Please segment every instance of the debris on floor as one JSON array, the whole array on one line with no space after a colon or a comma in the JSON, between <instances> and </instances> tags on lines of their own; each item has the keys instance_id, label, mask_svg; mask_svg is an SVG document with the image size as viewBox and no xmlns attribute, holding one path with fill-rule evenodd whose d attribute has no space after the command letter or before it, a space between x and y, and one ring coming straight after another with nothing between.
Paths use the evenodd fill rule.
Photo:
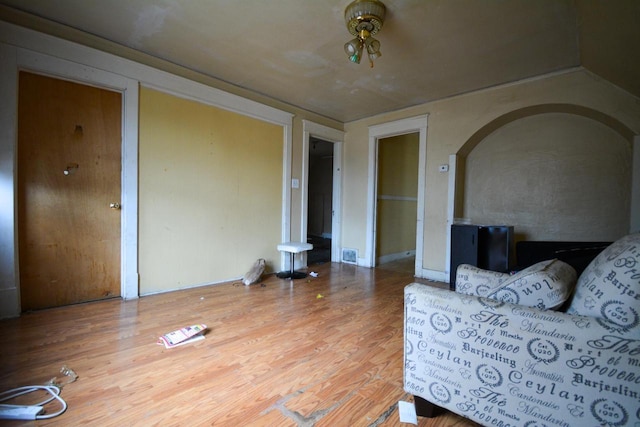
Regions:
<instances>
[{"instance_id":1,"label":"debris on floor","mask_svg":"<svg viewBox=\"0 0 640 427\"><path fill-rule=\"evenodd\" d=\"M0 393L0 419L19 420L42 420L54 418L65 412L67 408L67 402L60 396L63 386L74 382L78 379L78 375L71 369L67 365L63 365L59 372L68 378L61 379L54 377L43 385L33 385L20 387ZM56 402L58 407L56 412L52 412L50 402ZM38 402L34 399L42 399L43 392L46 397L44 400ZM31 395L35 393L32 398L25 398L22 396ZM12 403L1 403L3 402L14 402Z\"/></svg>"},{"instance_id":2,"label":"debris on floor","mask_svg":"<svg viewBox=\"0 0 640 427\"><path fill-rule=\"evenodd\" d=\"M318 273L317 272L313 272L313 271L309 273L310 276L316 278L318 277Z\"/></svg>"},{"instance_id":3,"label":"debris on floor","mask_svg":"<svg viewBox=\"0 0 640 427\"><path fill-rule=\"evenodd\" d=\"M324 296L321 294L317 294L316 298L319 299L323 298Z\"/></svg>"},{"instance_id":4,"label":"debris on floor","mask_svg":"<svg viewBox=\"0 0 640 427\"><path fill-rule=\"evenodd\" d=\"M164 345L168 349L203 339L204 339L204 333L207 328L206 324L198 324L183 328L168 333L158 338L157 345Z\"/></svg>"},{"instance_id":5,"label":"debris on floor","mask_svg":"<svg viewBox=\"0 0 640 427\"><path fill-rule=\"evenodd\" d=\"M260 258L255 262L247 273L243 277L242 281L244 285L248 286L259 282L265 270L266 263L265 259Z\"/></svg>"},{"instance_id":6,"label":"debris on floor","mask_svg":"<svg viewBox=\"0 0 640 427\"><path fill-rule=\"evenodd\" d=\"M57 387L61 389L64 385L77 381L78 375L73 370L67 367L67 365L63 365L60 370L60 373L69 378L62 380L58 379L58 377L54 377L44 385L52 385Z\"/></svg>"},{"instance_id":7,"label":"debris on floor","mask_svg":"<svg viewBox=\"0 0 640 427\"><path fill-rule=\"evenodd\" d=\"M401 423L410 423L416 425L418 424L417 416L415 406L413 402L400 401L398 403L399 415Z\"/></svg>"}]
</instances>

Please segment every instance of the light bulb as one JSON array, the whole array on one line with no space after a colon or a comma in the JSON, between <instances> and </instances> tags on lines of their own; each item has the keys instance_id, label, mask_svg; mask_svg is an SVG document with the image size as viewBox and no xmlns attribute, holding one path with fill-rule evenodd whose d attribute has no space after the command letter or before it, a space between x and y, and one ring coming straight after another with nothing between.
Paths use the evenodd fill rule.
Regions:
<instances>
[{"instance_id":1,"label":"light bulb","mask_svg":"<svg viewBox=\"0 0 640 427\"><path fill-rule=\"evenodd\" d=\"M359 38L354 38L348 42L344 45L344 49L350 61L359 64L362 56L363 47L362 43Z\"/></svg>"},{"instance_id":2,"label":"light bulb","mask_svg":"<svg viewBox=\"0 0 640 427\"><path fill-rule=\"evenodd\" d=\"M367 52L371 60L378 58L382 55L380 51L380 42L372 37L369 37L365 42L367 48Z\"/></svg>"}]
</instances>

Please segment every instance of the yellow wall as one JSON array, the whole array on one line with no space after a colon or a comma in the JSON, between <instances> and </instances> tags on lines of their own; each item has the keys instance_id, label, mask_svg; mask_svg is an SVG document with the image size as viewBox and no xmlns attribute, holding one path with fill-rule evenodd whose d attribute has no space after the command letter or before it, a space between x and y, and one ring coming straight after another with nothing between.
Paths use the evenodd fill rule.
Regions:
<instances>
[{"instance_id":1,"label":"yellow wall","mask_svg":"<svg viewBox=\"0 0 640 427\"><path fill-rule=\"evenodd\" d=\"M140 293L144 294L227 280L244 274L257 258L265 258L273 270L278 270L280 259L275 245L280 242L282 213L283 133L282 127L142 87L140 94L139 209L139 241Z\"/></svg>"},{"instance_id":2,"label":"yellow wall","mask_svg":"<svg viewBox=\"0 0 640 427\"><path fill-rule=\"evenodd\" d=\"M552 103L564 103L588 107L620 121L636 134L640 134L640 101L634 97L585 70L574 71L471 93L345 124L344 182L343 199L343 246L357 249L364 254L366 247L367 181L369 150L368 127L397 120L428 114L426 161L423 269L444 273L446 267L448 186L449 174L438 172L438 165L449 163L449 155L458 153L474 134L491 122L506 114L524 107ZM572 228L565 215L547 219L565 227ZM522 171L523 175L532 179L535 186L536 171ZM595 227L600 225L591 221L588 226Z\"/></svg>"},{"instance_id":3,"label":"yellow wall","mask_svg":"<svg viewBox=\"0 0 640 427\"><path fill-rule=\"evenodd\" d=\"M417 195L419 138L417 133L413 133L380 139L378 143L378 174L377 191L378 197L377 206L376 249L378 258L393 255L400 258L401 253L414 251L416 246Z\"/></svg>"}]
</instances>

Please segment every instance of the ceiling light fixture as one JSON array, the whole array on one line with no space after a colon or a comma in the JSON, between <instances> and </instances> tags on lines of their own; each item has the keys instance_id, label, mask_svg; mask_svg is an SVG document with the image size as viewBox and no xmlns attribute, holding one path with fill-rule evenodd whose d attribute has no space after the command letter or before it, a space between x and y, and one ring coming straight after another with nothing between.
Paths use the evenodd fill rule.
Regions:
<instances>
[{"instance_id":1,"label":"ceiling light fixture","mask_svg":"<svg viewBox=\"0 0 640 427\"><path fill-rule=\"evenodd\" d=\"M385 15L386 9L385 5L379 0L355 0L346 7L345 12L345 19L347 27L350 33L356 37L345 44L344 49L350 61L359 64L365 47L368 55L371 67L373 67L373 60L381 57L380 46L380 42L371 36L376 34L382 27Z\"/></svg>"}]
</instances>

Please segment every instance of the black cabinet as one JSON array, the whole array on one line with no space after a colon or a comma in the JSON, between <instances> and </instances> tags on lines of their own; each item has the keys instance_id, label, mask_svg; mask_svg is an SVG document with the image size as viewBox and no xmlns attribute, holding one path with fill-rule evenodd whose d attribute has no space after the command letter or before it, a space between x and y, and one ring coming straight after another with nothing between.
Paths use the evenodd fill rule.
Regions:
<instances>
[{"instance_id":1,"label":"black cabinet","mask_svg":"<svg viewBox=\"0 0 640 427\"><path fill-rule=\"evenodd\" d=\"M455 286L456 268L461 264L470 264L489 271L508 272L513 264L513 249L514 231L513 226L495 225L484 225L454 224L451 228L450 286L453 290Z\"/></svg>"}]
</instances>

